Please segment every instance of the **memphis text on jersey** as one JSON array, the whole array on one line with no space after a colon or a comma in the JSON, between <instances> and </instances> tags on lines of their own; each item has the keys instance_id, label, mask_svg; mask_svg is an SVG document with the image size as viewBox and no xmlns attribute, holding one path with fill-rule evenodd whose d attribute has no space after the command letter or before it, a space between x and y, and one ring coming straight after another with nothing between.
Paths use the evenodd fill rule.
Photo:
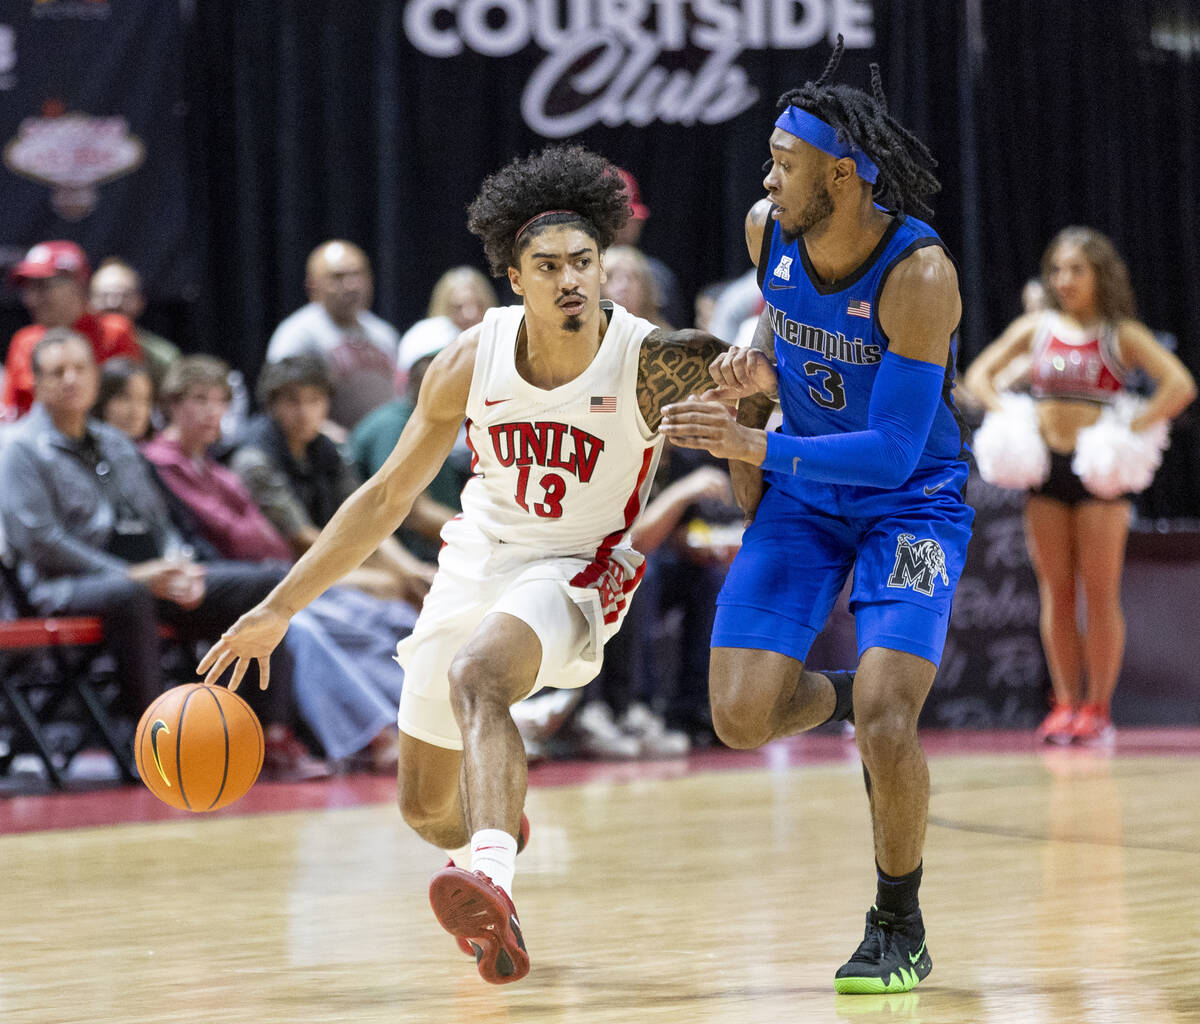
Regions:
<instances>
[{"instance_id":1,"label":"memphis text on jersey","mask_svg":"<svg viewBox=\"0 0 1200 1024\"><path fill-rule=\"evenodd\" d=\"M787 317L784 311L771 304L770 309L772 326L776 335L788 344L811 351L831 360L860 365L873 365L879 363L882 357L881 347L875 343L866 343L860 338L849 339L845 334L830 332L818 327L798 322Z\"/></svg>"}]
</instances>

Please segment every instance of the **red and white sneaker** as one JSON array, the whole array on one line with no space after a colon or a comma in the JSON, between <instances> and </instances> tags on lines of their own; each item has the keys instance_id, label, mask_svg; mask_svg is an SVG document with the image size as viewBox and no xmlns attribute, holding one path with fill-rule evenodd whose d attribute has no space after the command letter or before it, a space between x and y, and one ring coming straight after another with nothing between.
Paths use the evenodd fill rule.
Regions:
<instances>
[{"instance_id":1,"label":"red and white sneaker","mask_svg":"<svg viewBox=\"0 0 1200 1024\"><path fill-rule=\"evenodd\" d=\"M474 951L480 976L490 984L504 984L520 980L529 972L530 963L513 903L506 893L481 872L471 872L455 867L447 867L436 873L430 882L430 903L439 922L449 933L469 943Z\"/></svg>"},{"instance_id":2,"label":"red and white sneaker","mask_svg":"<svg viewBox=\"0 0 1200 1024\"><path fill-rule=\"evenodd\" d=\"M1035 735L1042 742L1064 745L1069 744L1073 738L1073 725L1079 711L1069 705L1056 703L1036 731Z\"/></svg>"},{"instance_id":3,"label":"red and white sneaker","mask_svg":"<svg viewBox=\"0 0 1200 1024\"><path fill-rule=\"evenodd\" d=\"M529 841L530 831L530 823L524 811L521 816L517 838L517 853L520 854ZM479 951L467 938L459 936L456 939L458 947L463 954L470 956L474 956L478 961ZM447 867L455 867L455 863L451 860L447 862Z\"/></svg>"},{"instance_id":4,"label":"red and white sneaker","mask_svg":"<svg viewBox=\"0 0 1200 1024\"><path fill-rule=\"evenodd\" d=\"M1109 745L1115 740L1115 728L1112 723L1108 710L1099 705L1090 704L1083 706L1073 720L1071 728L1071 741L1076 744L1085 745Z\"/></svg>"}]
</instances>

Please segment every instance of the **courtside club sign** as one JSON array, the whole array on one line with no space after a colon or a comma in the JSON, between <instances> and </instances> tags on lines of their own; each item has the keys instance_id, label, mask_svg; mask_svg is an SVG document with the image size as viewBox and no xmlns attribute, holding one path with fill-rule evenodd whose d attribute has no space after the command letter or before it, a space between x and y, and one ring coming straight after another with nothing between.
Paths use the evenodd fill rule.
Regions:
<instances>
[{"instance_id":1,"label":"courtside club sign","mask_svg":"<svg viewBox=\"0 0 1200 1024\"><path fill-rule=\"evenodd\" d=\"M687 125L722 123L747 110L760 96L736 60L745 50L797 50L832 41L841 33L848 48L870 48L875 42L872 0L408 0L403 20L408 40L429 57L450 59L467 50L492 58L505 58L535 44L545 55L523 87L521 113L530 128L547 138L567 138L595 125L641 127L656 122ZM702 57L699 67L680 67L679 58L665 56L698 50Z\"/></svg>"}]
</instances>

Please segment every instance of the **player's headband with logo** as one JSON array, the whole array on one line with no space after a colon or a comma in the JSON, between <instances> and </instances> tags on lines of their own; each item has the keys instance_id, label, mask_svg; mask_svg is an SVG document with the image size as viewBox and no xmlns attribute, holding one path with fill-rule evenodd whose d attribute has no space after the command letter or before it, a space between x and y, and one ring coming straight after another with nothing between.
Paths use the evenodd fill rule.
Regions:
<instances>
[{"instance_id":1,"label":"player's headband with logo","mask_svg":"<svg viewBox=\"0 0 1200 1024\"><path fill-rule=\"evenodd\" d=\"M776 126L835 158L850 158L854 160L857 174L869 183L874 184L878 176L878 169L874 162L861 150L851 144L841 142L832 126L809 112L795 106L788 106L776 121Z\"/></svg>"},{"instance_id":2,"label":"player's headband with logo","mask_svg":"<svg viewBox=\"0 0 1200 1024\"><path fill-rule=\"evenodd\" d=\"M546 217L565 214L583 220L582 216L575 211L564 209L555 209L541 212L535 215L528 220L519 228L514 237L514 245L518 242L524 232L528 230L534 223Z\"/></svg>"}]
</instances>

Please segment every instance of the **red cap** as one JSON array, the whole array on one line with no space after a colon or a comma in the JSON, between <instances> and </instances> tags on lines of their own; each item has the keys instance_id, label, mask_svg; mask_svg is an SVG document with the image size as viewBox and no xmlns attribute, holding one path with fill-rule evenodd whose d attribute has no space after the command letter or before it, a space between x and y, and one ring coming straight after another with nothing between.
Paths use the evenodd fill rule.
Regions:
<instances>
[{"instance_id":1,"label":"red cap","mask_svg":"<svg viewBox=\"0 0 1200 1024\"><path fill-rule=\"evenodd\" d=\"M651 215L648 208L642 201L637 181L631 173L622 168L618 168L618 172L624 183L629 198L630 216L636 220L645 220Z\"/></svg>"},{"instance_id":2,"label":"red cap","mask_svg":"<svg viewBox=\"0 0 1200 1024\"><path fill-rule=\"evenodd\" d=\"M76 243L65 240L54 240L40 243L32 247L21 262L11 270L11 279L16 283L31 279L46 279L62 274L73 276L80 284L86 284L90 276L90 270L85 253Z\"/></svg>"}]
</instances>

